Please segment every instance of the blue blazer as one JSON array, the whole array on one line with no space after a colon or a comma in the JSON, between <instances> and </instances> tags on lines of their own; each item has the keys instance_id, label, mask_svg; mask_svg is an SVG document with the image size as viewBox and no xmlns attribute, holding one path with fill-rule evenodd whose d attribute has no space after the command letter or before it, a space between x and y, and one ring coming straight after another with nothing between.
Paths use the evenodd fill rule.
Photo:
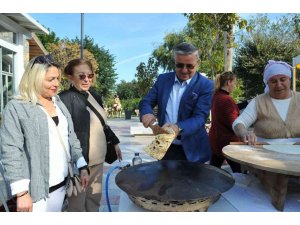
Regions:
<instances>
[{"instance_id":1,"label":"blue blazer","mask_svg":"<svg viewBox=\"0 0 300 225\"><path fill-rule=\"evenodd\" d=\"M178 114L178 125L182 128L181 139L182 145L188 161L199 162L205 162L210 159L211 151L207 131L206 133L205 126L206 120L209 114L214 88L213 81L208 79L199 73L197 72L192 78L181 98ZM171 73L160 74L152 88L139 104L140 115L142 116L149 113L153 113L153 108L158 104L158 120L161 127L164 123L167 103L175 80L176 72L169 72Z\"/></svg>"}]
</instances>

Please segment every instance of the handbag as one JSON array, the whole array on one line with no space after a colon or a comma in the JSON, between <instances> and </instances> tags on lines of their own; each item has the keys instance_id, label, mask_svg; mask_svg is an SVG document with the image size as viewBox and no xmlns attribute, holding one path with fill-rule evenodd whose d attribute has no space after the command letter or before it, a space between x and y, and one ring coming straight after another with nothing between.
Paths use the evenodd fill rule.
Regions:
<instances>
[{"instance_id":1,"label":"handbag","mask_svg":"<svg viewBox=\"0 0 300 225\"><path fill-rule=\"evenodd\" d=\"M0 212L17 212L17 197L14 197L9 200L5 202L2 203L4 204L0 205Z\"/></svg>"},{"instance_id":2,"label":"handbag","mask_svg":"<svg viewBox=\"0 0 300 225\"><path fill-rule=\"evenodd\" d=\"M116 137L114 133L111 129L107 124L105 124L104 120L99 112L93 106L88 100L87 105L96 115L99 119L103 127L103 130L106 137L107 147L107 152L105 158L105 162L109 164L111 164L117 160L118 158L118 157L115 150L113 139L117 138Z\"/></svg>"},{"instance_id":3,"label":"handbag","mask_svg":"<svg viewBox=\"0 0 300 225\"><path fill-rule=\"evenodd\" d=\"M118 158L116 153L115 148L113 143L108 143L107 146L107 152L105 158L105 162L109 164L111 164L117 160Z\"/></svg>"},{"instance_id":4,"label":"handbag","mask_svg":"<svg viewBox=\"0 0 300 225\"><path fill-rule=\"evenodd\" d=\"M82 192L81 182L79 177L78 175L73 173L73 168L70 162L68 162L69 174L66 184L66 192L68 197L76 196L80 193Z\"/></svg>"}]
</instances>

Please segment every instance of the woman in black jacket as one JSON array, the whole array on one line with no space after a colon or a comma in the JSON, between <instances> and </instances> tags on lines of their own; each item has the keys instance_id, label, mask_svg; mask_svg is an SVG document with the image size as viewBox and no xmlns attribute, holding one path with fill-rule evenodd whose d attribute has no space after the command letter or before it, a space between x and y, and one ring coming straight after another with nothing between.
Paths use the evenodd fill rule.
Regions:
<instances>
[{"instance_id":1,"label":"woman in black jacket","mask_svg":"<svg viewBox=\"0 0 300 225\"><path fill-rule=\"evenodd\" d=\"M106 123L107 118L104 110L100 95L89 89L96 79L93 70L92 64L88 60L82 59L75 59L70 61L64 69L64 73L71 83L70 89L62 92L59 95L71 114L74 125L74 129L81 144L83 151L83 155L88 164L88 168L90 172L90 182L83 192L77 196L73 196L68 199L69 203L67 211L74 211L85 212L83 211L95 212L99 211L101 197L102 187L103 165L107 149L106 139L101 122L89 105L90 104L98 111ZM119 140L114 134L113 142L119 160L123 159L119 146Z\"/></svg>"}]
</instances>

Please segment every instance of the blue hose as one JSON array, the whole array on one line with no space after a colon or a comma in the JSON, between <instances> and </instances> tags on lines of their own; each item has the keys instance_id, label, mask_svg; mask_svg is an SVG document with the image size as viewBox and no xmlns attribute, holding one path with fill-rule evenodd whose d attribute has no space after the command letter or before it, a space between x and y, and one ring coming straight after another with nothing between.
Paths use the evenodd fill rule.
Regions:
<instances>
[{"instance_id":1,"label":"blue hose","mask_svg":"<svg viewBox=\"0 0 300 225\"><path fill-rule=\"evenodd\" d=\"M119 166L115 166L111 168L110 169L107 174L106 179L106 186L105 191L106 195L106 199L109 212L112 212L109 199L108 190L108 186L109 178L112 172L116 169L121 169L123 168Z\"/></svg>"}]
</instances>

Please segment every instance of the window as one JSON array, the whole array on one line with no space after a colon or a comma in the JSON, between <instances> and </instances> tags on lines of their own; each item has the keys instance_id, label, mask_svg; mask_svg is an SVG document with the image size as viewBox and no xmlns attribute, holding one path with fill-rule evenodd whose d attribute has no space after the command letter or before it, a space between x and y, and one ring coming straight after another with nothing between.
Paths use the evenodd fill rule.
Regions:
<instances>
[{"instance_id":1,"label":"window","mask_svg":"<svg viewBox=\"0 0 300 225\"><path fill-rule=\"evenodd\" d=\"M12 51L8 49L4 48L0 46L0 85L2 92L0 92L0 111L1 113L3 109L9 100L11 99L14 92L14 78L13 80L14 72L14 57L15 53Z\"/></svg>"},{"instance_id":2,"label":"window","mask_svg":"<svg viewBox=\"0 0 300 225\"><path fill-rule=\"evenodd\" d=\"M16 33L13 32L6 29L0 24L0 39L1 39L13 44L16 44L16 35L17 37Z\"/></svg>"}]
</instances>

